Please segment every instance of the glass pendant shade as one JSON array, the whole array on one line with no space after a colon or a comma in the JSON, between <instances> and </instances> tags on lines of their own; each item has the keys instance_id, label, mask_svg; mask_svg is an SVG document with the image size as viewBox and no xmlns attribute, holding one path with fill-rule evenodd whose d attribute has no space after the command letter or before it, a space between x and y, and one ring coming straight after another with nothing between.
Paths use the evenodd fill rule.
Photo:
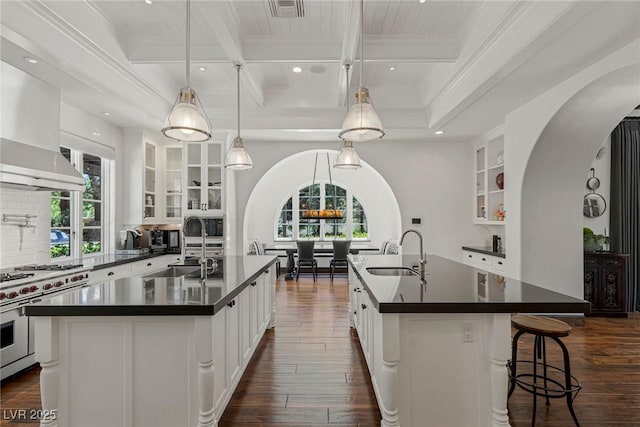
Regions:
<instances>
[{"instance_id":1,"label":"glass pendant shade","mask_svg":"<svg viewBox=\"0 0 640 427\"><path fill-rule=\"evenodd\" d=\"M250 156L244 147L242 138L236 137L233 142L232 146L227 153L225 164L225 168L236 170L245 170L253 168L253 162Z\"/></svg>"},{"instance_id":2,"label":"glass pendant shade","mask_svg":"<svg viewBox=\"0 0 640 427\"><path fill-rule=\"evenodd\" d=\"M211 124L200 104L197 94L193 89L187 87L181 89L172 110L166 119L165 124L161 131L166 136L175 140L191 142L200 142L205 141L211 138Z\"/></svg>"},{"instance_id":3,"label":"glass pendant shade","mask_svg":"<svg viewBox=\"0 0 640 427\"><path fill-rule=\"evenodd\" d=\"M382 128L382 124L380 119L373 107L370 100L368 89L362 86L359 92L356 96L357 100L350 109L342 124L342 130L338 136L345 141L359 142L368 141L382 138L385 134Z\"/></svg>"},{"instance_id":4,"label":"glass pendant shade","mask_svg":"<svg viewBox=\"0 0 640 427\"><path fill-rule=\"evenodd\" d=\"M360 158L355 149L351 141L344 141L340 153L336 157L334 161L334 168L347 169L357 169L361 167Z\"/></svg>"}]
</instances>

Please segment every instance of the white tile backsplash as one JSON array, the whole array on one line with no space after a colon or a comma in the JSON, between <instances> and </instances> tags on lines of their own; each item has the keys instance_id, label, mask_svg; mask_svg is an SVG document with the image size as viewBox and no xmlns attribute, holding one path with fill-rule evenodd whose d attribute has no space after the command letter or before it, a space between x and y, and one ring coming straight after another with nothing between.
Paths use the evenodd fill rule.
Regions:
<instances>
[{"instance_id":1,"label":"white tile backsplash","mask_svg":"<svg viewBox=\"0 0 640 427\"><path fill-rule=\"evenodd\" d=\"M50 205L51 193L0 188L0 268L4 268L36 263L36 264L50 263ZM20 228L14 223L8 223L1 220L4 214L20 215L29 214L38 216L31 219L30 223L35 225L35 228ZM22 249L20 249L20 230L22 230Z\"/></svg>"}]
</instances>

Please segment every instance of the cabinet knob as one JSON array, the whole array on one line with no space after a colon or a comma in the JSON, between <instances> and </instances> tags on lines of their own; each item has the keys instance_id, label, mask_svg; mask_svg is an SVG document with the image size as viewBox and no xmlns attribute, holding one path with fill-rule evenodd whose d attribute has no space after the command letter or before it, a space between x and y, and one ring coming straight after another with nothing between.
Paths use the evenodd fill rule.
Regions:
<instances>
[{"instance_id":1,"label":"cabinet knob","mask_svg":"<svg viewBox=\"0 0 640 427\"><path fill-rule=\"evenodd\" d=\"M364 309L368 308L367 307L365 304L361 304L361 308Z\"/></svg>"},{"instance_id":2,"label":"cabinet knob","mask_svg":"<svg viewBox=\"0 0 640 427\"><path fill-rule=\"evenodd\" d=\"M486 261L486 258L482 258L482 261Z\"/></svg>"},{"instance_id":3,"label":"cabinet knob","mask_svg":"<svg viewBox=\"0 0 640 427\"><path fill-rule=\"evenodd\" d=\"M469 253L468 258L472 258L472 254L471 256Z\"/></svg>"},{"instance_id":4,"label":"cabinet knob","mask_svg":"<svg viewBox=\"0 0 640 427\"><path fill-rule=\"evenodd\" d=\"M110 276L114 275L114 272L110 272L106 275Z\"/></svg>"},{"instance_id":5,"label":"cabinet knob","mask_svg":"<svg viewBox=\"0 0 640 427\"><path fill-rule=\"evenodd\" d=\"M498 263L499 265L503 265L502 261L498 261Z\"/></svg>"},{"instance_id":6,"label":"cabinet knob","mask_svg":"<svg viewBox=\"0 0 640 427\"><path fill-rule=\"evenodd\" d=\"M255 287L257 285L257 281L256 283L255 281L251 283L250 286Z\"/></svg>"},{"instance_id":7,"label":"cabinet knob","mask_svg":"<svg viewBox=\"0 0 640 427\"><path fill-rule=\"evenodd\" d=\"M150 263L147 263L147 267L152 266L152 263L148 262Z\"/></svg>"},{"instance_id":8,"label":"cabinet knob","mask_svg":"<svg viewBox=\"0 0 640 427\"><path fill-rule=\"evenodd\" d=\"M235 306L235 300L232 300L229 304L228 302L228 307L232 307Z\"/></svg>"}]
</instances>

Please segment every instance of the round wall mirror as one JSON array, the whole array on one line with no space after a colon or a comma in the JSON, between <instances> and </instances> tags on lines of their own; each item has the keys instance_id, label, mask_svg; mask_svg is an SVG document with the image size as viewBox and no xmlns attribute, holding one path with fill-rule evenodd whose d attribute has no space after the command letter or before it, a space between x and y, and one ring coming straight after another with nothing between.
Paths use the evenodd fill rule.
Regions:
<instances>
[{"instance_id":1,"label":"round wall mirror","mask_svg":"<svg viewBox=\"0 0 640 427\"><path fill-rule=\"evenodd\" d=\"M585 217L594 218L603 215L606 210L606 202L603 196L597 193L591 193L584 196L583 213Z\"/></svg>"}]
</instances>

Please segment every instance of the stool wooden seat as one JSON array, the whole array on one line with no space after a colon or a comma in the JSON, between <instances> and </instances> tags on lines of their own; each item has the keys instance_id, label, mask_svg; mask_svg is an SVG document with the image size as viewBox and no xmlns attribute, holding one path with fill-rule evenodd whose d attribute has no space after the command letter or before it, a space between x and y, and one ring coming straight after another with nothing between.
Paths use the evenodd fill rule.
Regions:
<instances>
[{"instance_id":1,"label":"stool wooden seat","mask_svg":"<svg viewBox=\"0 0 640 427\"><path fill-rule=\"evenodd\" d=\"M517 330L539 335L564 337L569 335L572 329L570 325L560 320L548 317L518 314L512 316L511 321L512 326Z\"/></svg>"},{"instance_id":2,"label":"stool wooden seat","mask_svg":"<svg viewBox=\"0 0 640 427\"><path fill-rule=\"evenodd\" d=\"M581 388L579 381L571 375L569 354L566 347L559 338L567 336L571 333L571 326L561 320L540 316L516 314L512 316L511 324L517 331L513 338L512 345L512 358L509 364L510 378L509 397L517 386L526 391L533 394L533 400L532 427L535 426L537 396L545 397L546 405L550 405L549 398L566 398L567 406L577 427L579 424L572 403ZM533 357L532 361L517 360L518 341L522 335L527 333L534 336ZM557 343L562 351L563 359L563 368L547 364L546 353L545 337ZM533 373L518 373L518 364L527 364L532 366ZM553 372L561 374L563 380L549 375ZM541 368L542 374L537 370Z\"/></svg>"}]
</instances>

